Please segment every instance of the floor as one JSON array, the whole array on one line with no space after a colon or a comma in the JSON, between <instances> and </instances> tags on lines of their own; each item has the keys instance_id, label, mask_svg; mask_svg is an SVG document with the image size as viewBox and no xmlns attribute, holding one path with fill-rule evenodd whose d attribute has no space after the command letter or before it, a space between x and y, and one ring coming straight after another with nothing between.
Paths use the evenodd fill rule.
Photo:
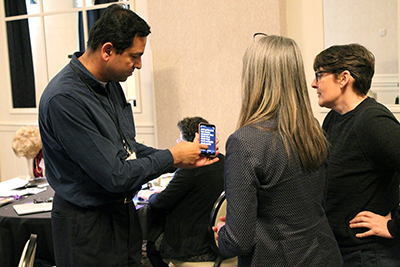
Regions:
<instances>
[{"instance_id":1,"label":"floor","mask_svg":"<svg viewBox=\"0 0 400 267\"><path fill-rule=\"evenodd\" d=\"M153 267L153 266L148 259L146 252L146 241L144 241L142 245L142 262L141 267Z\"/></svg>"}]
</instances>

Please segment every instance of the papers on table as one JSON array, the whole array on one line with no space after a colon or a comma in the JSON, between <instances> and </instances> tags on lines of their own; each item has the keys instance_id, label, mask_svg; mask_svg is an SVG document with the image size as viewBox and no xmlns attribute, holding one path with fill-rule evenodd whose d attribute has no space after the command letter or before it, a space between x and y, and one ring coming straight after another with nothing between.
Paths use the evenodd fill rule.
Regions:
<instances>
[{"instance_id":1,"label":"papers on table","mask_svg":"<svg viewBox=\"0 0 400 267\"><path fill-rule=\"evenodd\" d=\"M0 197L8 197L13 196L17 197L26 195L31 194L36 194L42 192L46 190L46 187L40 187L36 186L32 187L26 187L29 183L30 182L26 180L19 177L17 177L5 181L0 183Z\"/></svg>"},{"instance_id":2,"label":"papers on table","mask_svg":"<svg viewBox=\"0 0 400 267\"><path fill-rule=\"evenodd\" d=\"M19 177L17 177L1 182L0 185L0 193L4 192L25 186L28 182L28 181Z\"/></svg>"},{"instance_id":3,"label":"papers on table","mask_svg":"<svg viewBox=\"0 0 400 267\"><path fill-rule=\"evenodd\" d=\"M152 183L152 186L157 186L166 187L168 184L172 179L174 175L174 173L167 173L160 176L160 177L155 180L153 180L149 183Z\"/></svg>"},{"instance_id":4,"label":"papers on table","mask_svg":"<svg viewBox=\"0 0 400 267\"><path fill-rule=\"evenodd\" d=\"M46 190L48 188L44 187L36 187L32 188L28 188L19 190L10 190L7 192L3 192L9 195L0 195L3 196L15 196L17 200L18 198L18 197L22 196L27 195L37 194Z\"/></svg>"}]
</instances>

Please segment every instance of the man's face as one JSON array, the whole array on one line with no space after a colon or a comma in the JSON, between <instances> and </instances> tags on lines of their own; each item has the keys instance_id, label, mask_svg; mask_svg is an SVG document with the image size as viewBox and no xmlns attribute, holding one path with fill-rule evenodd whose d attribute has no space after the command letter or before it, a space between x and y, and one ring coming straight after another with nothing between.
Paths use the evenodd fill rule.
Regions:
<instances>
[{"instance_id":1,"label":"man's face","mask_svg":"<svg viewBox=\"0 0 400 267\"><path fill-rule=\"evenodd\" d=\"M107 66L107 70L109 78L109 80L122 82L126 81L128 77L132 75L135 69L141 69L142 65L142 61L141 58L144 52L147 40L147 37L139 37L134 37L132 46L128 48L121 54L117 54L114 48L112 49L112 53L110 57L110 60Z\"/></svg>"}]
</instances>

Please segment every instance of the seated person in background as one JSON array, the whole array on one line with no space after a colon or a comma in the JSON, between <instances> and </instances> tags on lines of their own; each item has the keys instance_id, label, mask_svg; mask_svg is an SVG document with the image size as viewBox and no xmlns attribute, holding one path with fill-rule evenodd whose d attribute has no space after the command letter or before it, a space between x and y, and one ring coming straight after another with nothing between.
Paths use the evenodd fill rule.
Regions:
<instances>
[{"instance_id":1,"label":"seated person in background","mask_svg":"<svg viewBox=\"0 0 400 267\"><path fill-rule=\"evenodd\" d=\"M164 259L173 259L196 262L205 261L213 261L216 257L215 253L212 251L208 234L210 215L214 203L224 189L223 175L224 167L224 156L220 153L218 162L210 165L193 169L187 169L179 168L175 173L173 178L165 189L159 193L147 190L139 192L139 197L149 200L152 214L157 213L165 213L166 219L163 238L161 242L160 253ZM192 117L184 119L177 124L181 132L180 141L192 141L198 131L198 125L202 122L207 123L206 120L200 117Z\"/></svg>"}]
</instances>

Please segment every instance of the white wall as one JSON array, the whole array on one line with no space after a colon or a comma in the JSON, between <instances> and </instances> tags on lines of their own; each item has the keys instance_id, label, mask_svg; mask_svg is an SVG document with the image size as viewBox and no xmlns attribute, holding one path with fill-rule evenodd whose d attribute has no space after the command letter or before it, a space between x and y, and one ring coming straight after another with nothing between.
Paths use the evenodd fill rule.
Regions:
<instances>
[{"instance_id":1,"label":"white wall","mask_svg":"<svg viewBox=\"0 0 400 267\"><path fill-rule=\"evenodd\" d=\"M397 49L398 45L397 8L397 0L337 0L333 1L329 0L323 0L324 20L324 34L325 48L337 44L359 43L363 45L375 55L376 62L375 71L376 74L398 74L398 53Z\"/></svg>"},{"instance_id":2,"label":"white wall","mask_svg":"<svg viewBox=\"0 0 400 267\"><path fill-rule=\"evenodd\" d=\"M40 52L34 53L35 80L37 91L37 103L39 102L40 96L48 81L62 68L69 62L68 55L76 51L78 47L76 32L77 26L77 12L64 15L53 14L45 19L46 31L48 49L46 50L44 44L45 40L41 37L33 39L33 49ZM0 93L0 181L6 180L18 176L25 176L27 173L27 166L25 158L17 158L12 151L12 141L14 134L21 126L32 125L37 125L38 121L37 109L13 109L12 107L10 78L8 57L2 57L0 61L0 84L4 85ZM157 143L155 121L153 85L151 70L151 51L149 45L143 58L143 67L139 74L138 85L142 90L137 101L140 105L140 109L135 114L135 122L138 141L147 145L156 146ZM0 51L4 55L8 55L6 28L4 23L0 23ZM145 19L147 19L147 6L146 1L138 1L138 3L132 6L136 8L137 13ZM31 20L36 23L31 23L31 34L44 32L40 26L40 18L36 17ZM67 7L60 4L67 2L64 0L58 0L56 5L52 6L47 5L46 7L51 10L59 10L63 8L70 8L73 2L71 0ZM4 0L0 0L0 18L3 22L4 14ZM34 10L28 10L28 13L38 13L38 5L35 5ZM49 0L48 3L55 4L55 0ZM46 64L49 64L49 72L46 71Z\"/></svg>"},{"instance_id":3,"label":"white wall","mask_svg":"<svg viewBox=\"0 0 400 267\"><path fill-rule=\"evenodd\" d=\"M395 104L395 99L399 95L398 78L399 69L398 66L398 17L397 4L398 0L337 0L333 1L329 0L323 0L324 20L324 46L328 47L332 45L341 44L358 43L363 45L375 55L375 73L371 88L371 92L378 102L386 104Z\"/></svg>"},{"instance_id":4,"label":"white wall","mask_svg":"<svg viewBox=\"0 0 400 267\"><path fill-rule=\"evenodd\" d=\"M137 12L152 25L152 31L146 51L141 72L142 104L142 113L135 115L138 140L146 144L163 147L173 146L178 134L176 122L184 116L200 115L217 124L223 148L227 136L234 131L240 107L240 79L241 59L245 49L252 40L250 36L258 30L270 34L280 34L293 38L301 48L305 65L307 79L309 86L314 76L312 65L315 55L324 49L323 20L323 9L322 0L257 0L232 2L232 1L208 1L205 9L203 0L184 1L171 0L163 2L152 0L139 0L135 6ZM7 57L2 57L0 61L0 83L4 86L0 92L0 180L4 180L20 175L26 175L26 161L16 158L11 149L12 136L21 125L32 125L37 123L37 111L11 110L10 82ZM318 107L316 92L310 87L310 96L315 117L322 122L328 110ZM0 51L3 55L7 54L5 23L0 23ZM4 10L0 7L0 18L4 18ZM210 96L212 100L207 102L206 96ZM157 116L157 126L153 121ZM3 0L0 0L0 6L3 7ZM395 113L398 118L400 113Z\"/></svg>"},{"instance_id":5,"label":"white wall","mask_svg":"<svg viewBox=\"0 0 400 267\"><path fill-rule=\"evenodd\" d=\"M317 54L324 49L323 36L323 11L322 0L286 0L287 36L294 39L300 47L301 49L305 67L307 82L310 86L309 93L314 114L321 124L326 114L327 109L323 109L318 106L318 100L316 92L311 86L311 83L314 78L313 61Z\"/></svg>"},{"instance_id":6,"label":"white wall","mask_svg":"<svg viewBox=\"0 0 400 267\"><path fill-rule=\"evenodd\" d=\"M242 1L220 0L194 0L188 1L180 0L148 0L149 21L152 31L150 37L153 54L153 69L159 146L165 148L175 145L179 134L177 122L185 117L192 116L200 116L215 124L220 142L220 150L224 154L226 141L230 134L235 131L241 104L241 80L242 58L246 49L253 41L253 33L260 32L279 35L284 31L285 19L282 15L285 0L254 0Z\"/></svg>"},{"instance_id":7,"label":"white wall","mask_svg":"<svg viewBox=\"0 0 400 267\"><path fill-rule=\"evenodd\" d=\"M287 22L288 27L287 36L294 38L301 48L305 64L306 74L309 85L314 77L312 66L315 55L316 55L325 48L324 41L324 33L323 0L287 0ZM388 88L392 90L394 77L399 77L395 74L391 74L391 70L389 74L383 73L388 70L383 68L378 68L380 73L376 74L373 81L373 86L378 87L380 91ZM310 87L309 92L315 117L322 123L323 120L328 110L324 108L320 108L317 104L317 97L314 89ZM386 104L398 119L400 119L400 105ZM367 16L359 10L354 10L351 12L353 20L357 20L357 16ZM344 1L343 5L336 6L336 1L331 1L335 3L335 7L340 9L339 7L349 8L348 5L349 1ZM390 21L398 27L399 22L396 18ZM400 12L399 0L397 1L397 18ZM381 49L391 54L392 49ZM360 2L360 0L352 0L352 2ZM374 19L372 15L368 15L370 19ZM338 42L340 42L342 37L338 37ZM358 42L366 42L364 39ZM391 25L388 29L393 29ZM348 35L348 33L343 33L343 35ZM329 41L333 43L333 38ZM377 9L379 13L379 4ZM396 47L397 41L396 44L391 44ZM367 0L370 2L375 0ZM340 33L335 34L340 36ZM398 53L395 54L396 58ZM387 58L387 56L381 56ZM332 43L326 44L331 45Z\"/></svg>"}]
</instances>

